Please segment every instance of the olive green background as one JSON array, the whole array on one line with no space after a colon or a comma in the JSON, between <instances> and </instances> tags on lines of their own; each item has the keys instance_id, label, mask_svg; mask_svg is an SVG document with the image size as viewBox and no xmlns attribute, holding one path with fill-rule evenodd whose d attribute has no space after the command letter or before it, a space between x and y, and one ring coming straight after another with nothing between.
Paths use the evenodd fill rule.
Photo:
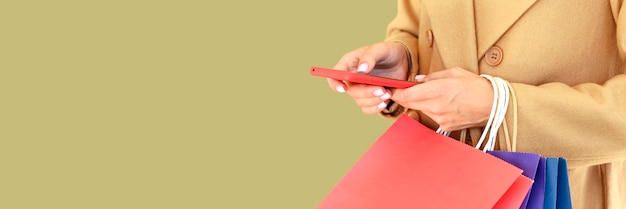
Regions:
<instances>
[{"instance_id":1,"label":"olive green background","mask_svg":"<svg viewBox=\"0 0 626 209\"><path fill-rule=\"evenodd\" d=\"M393 121L374 115L364 115L348 95L335 93L328 88L325 79L308 75L310 66L332 67L346 51L384 40L386 24L396 15L395 1L318 0L314 1L202 1L182 0L62 1L3 1L0 5L0 208L220 208L314 208L364 152Z\"/></svg>"}]
</instances>

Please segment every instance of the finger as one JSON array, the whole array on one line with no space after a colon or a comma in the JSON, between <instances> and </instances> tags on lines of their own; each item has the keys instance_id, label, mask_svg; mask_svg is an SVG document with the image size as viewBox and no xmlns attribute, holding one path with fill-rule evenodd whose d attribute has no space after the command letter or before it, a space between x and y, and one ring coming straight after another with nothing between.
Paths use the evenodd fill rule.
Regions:
<instances>
[{"instance_id":1,"label":"finger","mask_svg":"<svg viewBox=\"0 0 626 209\"><path fill-rule=\"evenodd\" d=\"M381 105L381 103L385 103L389 100L391 96L389 92L384 92L386 93L373 93L376 95L372 95L365 97L355 97L354 99L357 104L362 107L377 106ZM382 96L377 96L377 95L381 95ZM380 91L375 91L378 92Z\"/></svg>"},{"instance_id":2,"label":"finger","mask_svg":"<svg viewBox=\"0 0 626 209\"><path fill-rule=\"evenodd\" d=\"M361 47L343 55L337 63L332 69L336 70L345 71L350 71L354 72L356 70L358 62L358 57L365 51L367 47ZM329 78L327 80L329 87L336 92L343 93L347 91L347 87L346 83L340 80L337 80Z\"/></svg>"},{"instance_id":3,"label":"finger","mask_svg":"<svg viewBox=\"0 0 626 209\"><path fill-rule=\"evenodd\" d=\"M345 93L347 90L347 85L342 81L329 78L327 78L328 85L336 92L341 93Z\"/></svg>"},{"instance_id":4,"label":"finger","mask_svg":"<svg viewBox=\"0 0 626 209\"><path fill-rule=\"evenodd\" d=\"M365 114L375 114L379 113L386 108L387 104L386 102L382 102L375 106L361 107L362 112Z\"/></svg>"},{"instance_id":5,"label":"finger","mask_svg":"<svg viewBox=\"0 0 626 209\"><path fill-rule=\"evenodd\" d=\"M414 78L415 81L418 82L425 82L424 77L425 79L426 75L419 74L421 75L416 75Z\"/></svg>"},{"instance_id":6,"label":"finger","mask_svg":"<svg viewBox=\"0 0 626 209\"><path fill-rule=\"evenodd\" d=\"M428 75L424 76L420 79L424 82L432 80L442 79L456 77L465 76L471 74L470 72L464 69L459 67L454 67L456 68L451 68L446 70L434 72ZM420 75L418 75L414 78L417 80Z\"/></svg>"},{"instance_id":7,"label":"finger","mask_svg":"<svg viewBox=\"0 0 626 209\"><path fill-rule=\"evenodd\" d=\"M350 84L349 87L348 91L347 91L350 96L356 99L357 98L378 98L384 101L389 99L392 97L392 93L390 90L386 89L383 87L371 85L361 84Z\"/></svg>"},{"instance_id":8,"label":"finger","mask_svg":"<svg viewBox=\"0 0 626 209\"><path fill-rule=\"evenodd\" d=\"M367 47L362 47L360 48L355 50L348 53L344 54L333 68L333 69L337 70L348 71L354 71L357 67L359 58L361 54L365 51Z\"/></svg>"},{"instance_id":9,"label":"finger","mask_svg":"<svg viewBox=\"0 0 626 209\"><path fill-rule=\"evenodd\" d=\"M382 87L362 84L353 84L349 85L349 89L348 94L354 99L358 106L360 106L363 113L367 114L371 114L378 113L385 109L388 103L388 101L392 96L391 91Z\"/></svg>"},{"instance_id":10,"label":"finger","mask_svg":"<svg viewBox=\"0 0 626 209\"><path fill-rule=\"evenodd\" d=\"M373 97L373 93L378 90L383 88L378 86L363 84L353 83L349 83L349 89L347 92L349 95L355 98L372 97Z\"/></svg>"},{"instance_id":11,"label":"finger","mask_svg":"<svg viewBox=\"0 0 626 209\"><path fill-rule=\"evenodd\" d=\"M387 101L385 100L383 100L377 97L372 97L368 98L361 98L355 99L356 104L361 107L363 108L366 107L378 107L382 106L382 108L386 107L387 103Z\"/></svg>"},{"instance_id":12,"label":"finger","mask_svg":"<svg viewBox=\"0 0 626 209\"><path fill-rule=\"evenodd\" d=\"M359 62L357 68L357 72L362 73L369 73L374 67L377 63L385 59L389 56L390 52L390 48L384 43L378 43L370 46L365 49L359 58Z\"/></svg>"},{"instance_id":13,"label":"finger","mask_svg":"<svg viewBox=\"0 0 626 209\"><path fill-rule=\"evenodd\" d=\"M424 101L429 99L429 96L433 93L426 91L425 92L425 88L421 88L411 87L412 88L402 89L392 89L391 92L391 96L392 94L391 100L393 100L397 102L402 105L403 104L416 103ZM419 84L422 85L426 85L424 84Z\"/></svg>"}]
</instances>

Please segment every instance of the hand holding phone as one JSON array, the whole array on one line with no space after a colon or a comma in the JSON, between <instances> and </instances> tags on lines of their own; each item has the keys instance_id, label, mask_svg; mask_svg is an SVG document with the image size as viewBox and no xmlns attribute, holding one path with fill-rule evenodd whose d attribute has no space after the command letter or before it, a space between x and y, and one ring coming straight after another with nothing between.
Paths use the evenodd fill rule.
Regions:
<instances>
[{"instance_id":1,"label":"hand holding phone","mask_svg":"<svg viewBox=\"0 0 626 209\"><path fill-rule=\"evenodd\" d=\"M337 80L347 81L349 82L366 84L394 88L407 88L415 85L419 83L402 80L393 79L364 74L352 72L331 69L318 67L310 67L310 75L316 76L330 78Z\"/></svg>"}]
</instances>

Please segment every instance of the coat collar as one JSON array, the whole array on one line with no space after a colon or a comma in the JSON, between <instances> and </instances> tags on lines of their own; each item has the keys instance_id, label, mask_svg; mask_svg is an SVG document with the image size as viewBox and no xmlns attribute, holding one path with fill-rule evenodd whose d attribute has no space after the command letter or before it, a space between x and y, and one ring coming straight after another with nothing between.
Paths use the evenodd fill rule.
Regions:
<instances>
[{"instance_id":1,"label":"coat collar","mask_svg":"<svg viewBox=\"0 0 626 209\"><path fill-rule=\"evenodd\" d=\"M513 1L491 0L442 0L426 1L423 2L424 7L430 18L432 28L438 48L441 54L444 64L447 68L458 66L474 72L478 74L478 62L486 51L526 12L537 0L517 0Z\"/></svg>"}]
</instances>

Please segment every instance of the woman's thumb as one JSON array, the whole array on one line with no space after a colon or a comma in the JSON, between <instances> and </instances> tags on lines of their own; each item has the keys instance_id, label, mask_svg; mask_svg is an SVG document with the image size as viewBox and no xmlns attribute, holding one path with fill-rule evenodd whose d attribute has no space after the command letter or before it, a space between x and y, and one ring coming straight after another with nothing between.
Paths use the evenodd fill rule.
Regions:
<instances>
[{"instance_id":1,"label":"woman's thumb","mask_svg":"<svg viewBox=\"0 0 626 209\"><path fill-rule=\"evenodd\" d=\"M365 74L369 72L370 70L371 72L370 66L369 68L370 64L366 62L362 62L358 65L357 70L357 72L361 73L365 73Z\"/></svg>"}]
</instances>

